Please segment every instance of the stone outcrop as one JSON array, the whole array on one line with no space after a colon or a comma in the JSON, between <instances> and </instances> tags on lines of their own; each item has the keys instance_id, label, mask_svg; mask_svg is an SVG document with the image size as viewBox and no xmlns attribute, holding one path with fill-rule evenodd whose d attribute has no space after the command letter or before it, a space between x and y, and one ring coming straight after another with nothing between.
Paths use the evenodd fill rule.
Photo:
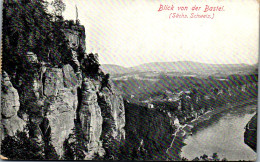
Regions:
<instances>
[{"instance_id":1,"label":"stone outcrop","mask_svg":"<svg viewBox=\"0 0 260 162\"><path fill-rule=\"evenodd\" d=\"M256 152L257 152L257 113L256 113L247 124L245 128L244 136L244 140L245 144L246 144L252 149Z\"/></svg>"},{"instance_id":2,"label":"stone outcrop","mask_svg":"<svg viewBox=\"0 0 260 162\"><path fill-rule=\"evenodd\" d=\"M65 69L52 68L47 70L45 74L44 89L44 94L46 98L45 100L44 107L47 111L45 117L48 122L47 132L49 128L49 134L45 134L50 137L49 144L53 146L60 157L62 156L64 151L63 146L64 141L69 137L69 134L71 134L74 127L74 120L76 116L76 111L78 102L77 93L77 89L76 84L73 84L73 82L68 82L71 84L67 84L67 89L64 85L65 80L69 81L72 79L68 76L62 74L72 72Z\"/></svg>"},{"instance_id":3,"label":"stone outcrop","mask_svg":"<svg viewBox=\"0 0 260 162\"><path fill-rule=\"evenodd\" d=\"M29 132L28 136L40 146L52 147L59 160L64 157L65 149L65 143L74 133L74 129L80 129L84 137L84 144L86 147L84 159L89 160L95 158L95 156L104 157L105 154L111 154L104 146L111 148L112 143L105 142L109 140L116 141L119 143L125 139L125 133L124 129L125 123L125 111L122 97L113 90L106 87L101 90L102 84L100 80L87 77L84 78L81 85L79 79L74 72L72 67L67 64L63 68L51 67L47 67L40 73L31 70L21 77L22 83L18 90L13 87L7 74L5 72L2 82L3 89L2 94L2 122L5 135L14 136L17 131L22 131L26 124L28 124ZM75 120L78 120L80 127L75 126ZM22 119L16 113L19 112ZM46 150L42 150L47 156Z\"/></svg>"},{"instance_id":4,"label":"stone outcrop","mask_svg":"<svg viewBox=\"0 0 260 162\"><path fill-rule=\"evenodd\" d=\"M111 130L111 136L116 139L121 140L121 139L125 139L125 129L124 131L125 123L125 109L122 96L118 94L115 90L111 90L107 88L104 88L102 92L99 93L100 101L99 103L101 107L102 111L102 117L103 115L105 119L112 123L111 126L113 126Z\"/></svg>"},{"instance_id":5,"label":"stone outcrop","mask_svg":"<svg viewBox=\"0 0 260 162\"><path fill-rule=\"evenodd\" d=\"M30 143L36 144L39 149L35 150L36 156L40 155L42 159L50 160L65 159L90 160L98 157L102 158L113 153L108 148L112 148L115 142L122 143L125 138L125 133L124 129L125 123L125 111L122 97L108 84L108 78L103 77L106 75L99 69L98 55L84 53L86 48L85 43L85 28L77 22L74 25L72 21L65 21L63 25L64 29L61 29L64 33L69 45L60 51L56 51L55 47L50 45L48 54L45 55L49 58L43 58L31 51L24 52L24 61L19 62L19 70L17 64L12 70L8 70L11 80L11 82L6 72L3 73L1 103L2 111L1 111L4 136L15 136L17 131L24 131ZM75 150L79 145L81 148Z\"/></svg>"},{"instance_id":6,"label":"stone outcrop","mask_svg":"<svg viewBox=\"0 0 260 162\"><path fill-rule=\"evenodd\" d=\"M7 73L5 72L3 72L2 79L2 83L1 81L2 86L1 101L1 109L2 121L3 130L1 131L2 135L2 139L3 139L5 135L14 136L16 135L17 131L23 131L23 130L25 126L25 121L18 117L17 113L19 109L20 105L18 92L17 91L13 86Z\"/></svg>"},{"instance_id":7,"label":"stone outcrop","mask_svg":"<svg viewBox=\"0 0 260 162\"><path fill-rule=\"evenodd\" d=\"M179 155L174 153L174 151L167 153L167 149L171 144L174 132L175 131L170 122L170 118L165 113L152 109L131 103L125 102L126 112L126 124L125 128L126 132L126 143L124 153L125 157L121 157L124 159L131 160L164 160L168 158L173 158L177 159ZM179 146L176 146L176 149L178 149Z\"/></svg>"},{"instance_id":8,"label":"stone outcrop","mask_svg":"<svg viewBox=\"0 0 260 162\"><path fill-rule=\"evenodd\" d=\"M103 156L104 155L104 151L102 147L102 143L100 139L100 138L102 131L102 127L103 119L101 115L101 110L98 104L97 99L97 92L98 90L93 82L94 81L89 78L84 78L82 85L82 98L81 105L79 111L79 117L80 123L84 136L87 141L87 146L88 152L85 159L89 160L93 158L95 153L99 154L99 156Z\"/></svg>"},{"instance_id":9,"label":"stone outcrop","mask_svg":"<svg viewBox=\"0 0 260 162\"><path fill-rule=\"evenodd\" d=\"M102 91L98 93L98 98L99 98L98 102L101 108L103 120L103 129L101 139L102 137L104 147L107 153L107 156L117 156L116 154L120 148L124 143L125 139L125 109L122 96L118 94L117 93L112 87L112 89L105 87ZM112 158L111 160L116 160ZM111 82L110 85L112 85Z\"/></svg>"},{"instance_id":10,"label":"stone outcrop","mask_svg":"<svg viewBox=\"0 0 260 162\"><path fill-rule=\"evenodd\" d=\"M62 68L64 79L64 87L69 88L75 87L77 84L77 80L78 82L76 74L74 72L72 67L68 64L66 65L64 65L63 70Z\"/></svg>"}]
</instances>

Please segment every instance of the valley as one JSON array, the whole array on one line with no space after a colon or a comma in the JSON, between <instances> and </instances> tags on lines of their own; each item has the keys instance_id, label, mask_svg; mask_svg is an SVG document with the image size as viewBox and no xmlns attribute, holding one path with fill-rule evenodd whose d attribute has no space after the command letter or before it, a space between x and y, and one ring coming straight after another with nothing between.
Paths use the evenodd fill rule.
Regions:
<instances>
[{"instance_id":1,"label":"valley","mask_svg":"<svg viewBox=\"0 0 260 162\"><path fill-rule=\"evenodd\" d=\"M257 69L251 68L238 68L239 70L228 71L222 74L201 75L197 73L189 72L138 72L132 73L111 75L112 82L123 97L126 113L126 135L127 143L131 143L127 152L129 159L136 160L144 159L153 160L164 159L173 160L185 160L185 157L188 152L182 153L182 148L185 148L186 142L186 138L190 139L188 136L200 128L207 128L211 122L218 122L213 119L217 116L221 117L223 113L227 113L234 110L238 113L243 112L244 107L257 104L258 85L257 87L258 78ZM182 131L178 132L178 123L183 126L188 124ZM233 157L220 155L221 158L226 158L232 160ZM237 141L243 143L244 147L249 147L241 141ZM173 141L173 148L169 147ZM245 130L239 130L240 134ZM190 155L189 160L194 159ZM252 150L249 149L252 155ZM217 151L212 153L218 153Z\"/></svg>"}]
</instances>

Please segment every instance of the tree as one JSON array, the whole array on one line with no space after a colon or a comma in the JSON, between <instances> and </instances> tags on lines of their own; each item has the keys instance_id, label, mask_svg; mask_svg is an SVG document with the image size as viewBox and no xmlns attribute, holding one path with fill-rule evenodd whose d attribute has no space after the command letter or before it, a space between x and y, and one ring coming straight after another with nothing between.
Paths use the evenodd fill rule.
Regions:
<instances>
[{"instance_id":1,"label":"tree","mask_svg":"<svg viewBox=\"0 0 260 162\"><path fill-rule=\"evenodd\" d=\"M39 61L49 62L51 59L51 63L55 65L59 65L63 63L68 53L67 44L64 33L62 30L62 22L55 22L51 21L53 15L49 14L47 9L48 3L44 0L23 0L17 1L5 0L3 4L3 60L5 60L3 63L3 69L9 74L19 73L20 70L21 74L24 70L26 62L24 61L26 56L27 52L32 52L36 54ZM65 4L60 0L56 0L52 3L56 7L55 11L55 15L61 15L65 8Z\"/></svg>"},{"instance_id":2,"label":"tree","mask_svg":"<svg viewBox=\"0 0 260 162\"><path fill-rule=\"evenodd\" d=\"M66 5L65 4L62 0L53 0L51 3L51 4L53 7L53 14L55 23L57 21L62 21L63 19L62 14L65 9Z\"/></svg>"},{"instance_id":3,"label":"tree","mask_svg":"<svg viewBox=\"0 0 260 162\"><path fill-rule=\"evenodd\" d=\"M25 132L19 132L15 135L17 136L8 136L2 141L1 148L1 154L8 158L10 160L44 160L44 156L41 154L38 153L44 148L42 148L39 146L32 140L28 137L27 136Z\"/></svg>"},{"instance_id":4,"label":"tree","mask_svg":"<svg viewBox=\"0 0 260 162\"><path fill-rule=\"evenodd\" d=\"M30 51L36 53L38 58L41 60L47 57L46 53L47 49L48 36L52 27L52 23L50 23L50 16L47 12L46 2L42 0L36 0L38 1L31 0L11 1L5 0L3 4L3 60L5 60L3 63L3 69L9 73L15 70L15 68L22 70L23 65L25 62L23 61L25 56L26 52Z\"/></svg>"}]
</instances>

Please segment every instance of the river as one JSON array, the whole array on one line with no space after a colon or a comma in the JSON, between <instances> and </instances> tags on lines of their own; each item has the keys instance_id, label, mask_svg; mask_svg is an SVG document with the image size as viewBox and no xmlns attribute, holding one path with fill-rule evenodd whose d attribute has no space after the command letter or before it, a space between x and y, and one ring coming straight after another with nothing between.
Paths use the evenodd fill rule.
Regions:
<instances>
[{"instance_id":1,"label":"river","mask_svg":"<svg viewBox=\"0 0 260 162\"><path fill-rule=\"evenodd\" d=\"M257 105L250 105L242 107L237 107L232 109L228 109L220 113L213 116L208 120L194 127L192 136L188 136L184 141L187 145L182 148L181 156L186 158L190 160L194 159L195 157L199 157L205 154L211 157L213 153L217 153L220 159L225 158L230 161L247 160L253 161L256 160L257 154L248 146L244 142L244 128L248 121L253 117L257 110Z\"/></svg>"}]
</instances>

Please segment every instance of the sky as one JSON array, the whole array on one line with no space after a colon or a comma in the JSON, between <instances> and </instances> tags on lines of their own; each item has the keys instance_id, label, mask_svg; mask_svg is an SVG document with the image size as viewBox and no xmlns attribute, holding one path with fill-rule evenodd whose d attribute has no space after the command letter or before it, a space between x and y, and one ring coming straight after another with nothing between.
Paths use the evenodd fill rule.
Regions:
<instances>
[{"instance_id":1,"label":"sky","mask_svg":"<svg viewBox=\"0 0 260 162\"><path fill-rule=\"evenodd\" d=\"M174 0L169 1L149 0L131 0L127 1L119 0L63 0L66 5L66 9L63 14L65 19L76 19L76 7L77 5L80 22L85 26L86 32L86 41L87 53L93 52L99 54L99 59L101 64L114 64L129 67L151 62L193 61L205 63L224 64L235 64L239 63L254 64L258 62L259 44L259 2L256 0L202 0L180 1ZM206 14L214 15L214 19L201 18L169 18L171 13L185 14L189 17L191 13ZM206 5L213 7L223 7L223 11L212 11L204 12ZM173 10L158 11L161 5L175 6ZM180 6L187 6L189 11L177 11ZM192 6L202 7L199 11L192 11Z\"/></svg>"}]
</instances>

